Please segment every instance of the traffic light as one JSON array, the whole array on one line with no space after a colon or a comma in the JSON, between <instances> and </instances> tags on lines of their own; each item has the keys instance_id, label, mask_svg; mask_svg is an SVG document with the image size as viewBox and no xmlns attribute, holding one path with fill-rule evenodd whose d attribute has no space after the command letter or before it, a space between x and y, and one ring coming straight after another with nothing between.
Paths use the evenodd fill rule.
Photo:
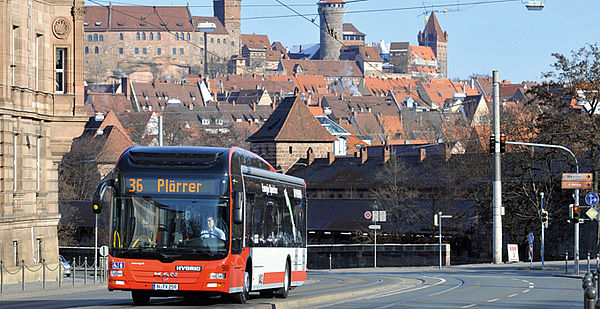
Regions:
<instances>
[{"instance_id":1,"label":"traffic light","mask_svg":"<svg viewBox=\"0 0 600 309\"><path fill-rule=\"evenodd\" d=\"M579 221L580 215L580 210L578 205L570 204L569 207L569 217L574 220L574 223L576 223Z\"/></svg>"},{"instance_id":2,"label":"traffic light","mask_svg":"<svg viewBox=\"0 0 600 309\"><path fill-rule=\"evenodd\" d=\"M94 214L100 214L101 212L102 207L102 203L101 202L99 203L94 202L93 205L93 210Z\"/></svg>"},{"instance_id":3,"label":"traffic light","mask_svg":"<svg viewBox=\"0 0 600 309\"><path fill-rule=\"evenodd\" d=\"M500 139L500 153L505 153L506 151L506 136L503 134L501 134Z\"/></svg>"},{"instance_id":4,"label":"traffic light","mask_svg":"<svg viewBox=\"0 0 600 309\"><path fill-rule=\"evenodd\" d=\"M542 208L541 215L541 219L542 223L545 228L548 228L548 214L547 210L543 209Z\"/></svg>"},{"instance_id":5,"label":"traffic light","mask_svg":"<svg viewBox=\"0 0 600 309\"><path fill-rule=\"evenodd\" d=\"M490 135L489 146L489 153L494 153L495 151L495 135L493 134Z\"/></svg>"}]
</instances>

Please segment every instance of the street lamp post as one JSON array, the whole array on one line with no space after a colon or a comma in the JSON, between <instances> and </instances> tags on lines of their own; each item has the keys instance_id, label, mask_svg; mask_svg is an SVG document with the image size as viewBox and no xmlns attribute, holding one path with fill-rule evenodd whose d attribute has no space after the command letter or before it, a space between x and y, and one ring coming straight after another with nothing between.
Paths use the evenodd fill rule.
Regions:
<instances>
[{"instance_id":1,"label":"street lamp post","mask_svg":"<svg viewBox=\"0 0 600 309\"><path fill-rule=\"evenodd\" d=\"M208 50L207 37L207 33L212 32L216 29L216 24L211 22L200 22L202 23L198 23L197 28L200 32L203 32L204 40L204 72L205 78L208 74L208 55L207 48Z\"/></svg>"}]
</instances>

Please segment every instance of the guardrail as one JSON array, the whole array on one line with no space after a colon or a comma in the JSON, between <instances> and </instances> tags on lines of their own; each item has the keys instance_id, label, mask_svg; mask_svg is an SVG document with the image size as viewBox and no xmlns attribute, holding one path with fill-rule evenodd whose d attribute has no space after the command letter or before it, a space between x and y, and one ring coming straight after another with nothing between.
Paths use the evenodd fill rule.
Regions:
<instances>
[{"instance_id":1,"label":"guardrail","mask_svg":"<svg viewBox=\"0 0 600 309\"><path fill-rule=\"evenodd\" d=\"M52 263L53 267L49 266L44 258L39 264L27 265L23 259L18 266L10 267L6 267L4 261L0 259L0 294L4 293L7 286L13 286L20 284L21 291L25 291L27 285L38 287L41 281L41 288L46 290L47 282L56 281L60 289L68 279L64 279L63 276L67 275L71 282L72 286L79 284L87 285L89 276L93 276L93 283L102 282L106 282L108 277L108 258L104 257L99 257L99 263L94 274L94 262L88 263L88 259L86 256L81 264L77 264L74 257L69 270L70 274L66 275L63 264L59 259L57 264ZM5 282L7 276L11 276L14 279L19 276L19 279L10 283ZM80 278L77 278L78 274Z\"/></svg>"}]
</instances>

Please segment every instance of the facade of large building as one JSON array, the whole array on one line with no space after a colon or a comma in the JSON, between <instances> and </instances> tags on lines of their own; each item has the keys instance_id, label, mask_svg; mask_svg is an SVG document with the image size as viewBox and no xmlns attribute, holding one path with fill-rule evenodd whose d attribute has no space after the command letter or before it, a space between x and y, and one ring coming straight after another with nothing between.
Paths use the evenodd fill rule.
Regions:
<instances>
[{"instance_id":1,"label":"facade of large building","mask_svg":"<svg viewBox=\"0 0 600 309\"><path fill-rule=\"evenodd\" d=\"M232 55L239 55L241 46L240 29L241 0L214 0L214 17L192 16L189 7L159 6L88 6L85 18L85 41L86 81L91 82L104 82L118 79L133 72L150 72L155 80L178 79L188 73L217 75L227 73L227 63ZM210 32L204 32L214 24L215 29Z\"/></svg>"},{"instance_id":2,"label":"facade of large building","mask_svg":"<svg viewBox=\"0 0 600 309\"><path fill-rule=\"evenodd\" d=\"M442 79L447 77L447 48L448 34L442 30L434 13L432 12L424 29L418 33L418 38L419 46L423 46L430 47L435 55L438 65L438 73L442 75Z\"/></svg>"},{"instance_id":3,"label":"facade of large building","mask_svg":"<svg viewBox=\"0 0 600 309\"><path fill-rule=\"evenodd\" d=\"M338 60L340 55L340 50L342 46L343 34L343 17L345 6L345 2L342 0L322 0L318 2L318 11L320 18L320 60Z\"/></svg>"},{"instance_id":4,"label":"facade of large building","mask_svg":"<svg viewBox=\"0 0 600 309\"><path fill-rule=\"evenodd\" d=\"M58 166L63 155L69 151L73 138L80 135L86 121L83 93L84 74L83 43L83 26L85 11L83 0L36 0L32 1L0 1L0 82L0 170L0 257L6 269L3 279L4 283L21 281L21 274L17 271L23 262L31 268L45 260L50 270L58 268L58 248L57 227L60 217L58 209ZM39 280L42 273L25 272L26 280ZM47 270L47 279L56 280L58 272Z\"/></svg>"}]
</instances>

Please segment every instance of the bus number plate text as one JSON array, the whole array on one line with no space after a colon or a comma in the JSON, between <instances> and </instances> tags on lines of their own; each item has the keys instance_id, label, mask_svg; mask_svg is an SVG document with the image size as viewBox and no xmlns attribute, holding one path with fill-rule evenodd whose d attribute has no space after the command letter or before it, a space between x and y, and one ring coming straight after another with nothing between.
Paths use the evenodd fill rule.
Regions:
<instances>
[{"instance_id":1,"label":"bus number plate text","mask_svg":"<svg viewBox=\"0 0 600 309\"><path fill-rule=\"evenodd\" d=\"M153 290L168 290L170 291L179 290L179 285L177 284L153 284Z\"/></svg>"}]
</instances>

